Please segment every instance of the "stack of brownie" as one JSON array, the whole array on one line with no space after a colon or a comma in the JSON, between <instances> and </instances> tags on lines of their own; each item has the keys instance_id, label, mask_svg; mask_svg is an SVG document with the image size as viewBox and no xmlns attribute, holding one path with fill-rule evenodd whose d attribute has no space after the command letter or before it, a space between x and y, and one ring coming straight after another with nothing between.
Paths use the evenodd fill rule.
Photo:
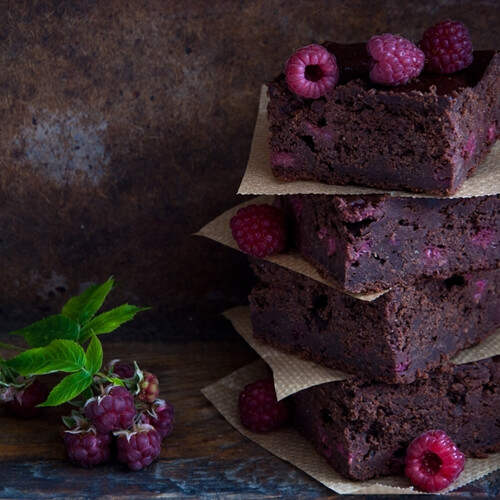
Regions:
<instances>
[{"instance_id":1,"label":"stack of brownie","mask_svg":"<svg viewBox=\"0 0 500 500\"><path fill-rule=\"evenodd\" d=\"M461 184L476 171L497 139L500 119L500 52L476 51L473 64L457 74L441 76L422 73L417 81L389 89L374 85L366 77L345 72L336 88L320 99L304 99L290 92L282 74L268 85L271 162L274 176L287 181L313 180L329 184L356 183L385 192L354 195L296 194L276 198L288 217L293 242L303 258L316 268L327 283L318 281L266 260L250 257L256 280L249 298L252 323L256 338L308 360L343 370L352 375L348 380L320 385L294 394L297 422L339 473L360 480L401 471L406 447L420 433L436 428L444 430L466 455L479 457L500 449L500 359L493 358L457 366L447 362L457 351L483 341L500 327L498 292L500 288L500 196L491 194L460 197ZM351 48L332 44L325 44L348 58Z\"/></svg>"}]
</instances>

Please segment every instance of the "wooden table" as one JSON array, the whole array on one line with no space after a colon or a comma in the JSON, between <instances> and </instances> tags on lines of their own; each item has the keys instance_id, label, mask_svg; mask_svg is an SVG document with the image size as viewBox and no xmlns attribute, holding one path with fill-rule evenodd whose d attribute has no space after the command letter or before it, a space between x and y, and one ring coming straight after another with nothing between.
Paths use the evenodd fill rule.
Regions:
<instances>
[{"instance_id":1,"label":"wooden table","mask_svg":"<svg viewBox=\"0 0 500 500\"><path fill-rule=\"evenodd\" d=\"M136 359L140 366L157 374L161 384L161 395L176 407L176 422L174 432L165 440L159 460L142 471L132 472L116 461L87 470L76 467L67 461L60 433L61 429L60 416L69 413L69 408L47 409L42 417L35 420L21 421L0 412L1 431L0 436L0 499L39 499L190 498L319 498L336 497L334 493L291 465L275 457L234 430L202 395L200 389L258 357L223 320L205 331L202 324L195 325L192 320L185 320L184 332L179 332L180 325L166 327L165 331L149 332L144 340L118 341L115 333L103 339L105 358ZM500 492L500 473L497 472L449 496L454 498L477 497L493 497Z\"/></svg>"}]
</instances>

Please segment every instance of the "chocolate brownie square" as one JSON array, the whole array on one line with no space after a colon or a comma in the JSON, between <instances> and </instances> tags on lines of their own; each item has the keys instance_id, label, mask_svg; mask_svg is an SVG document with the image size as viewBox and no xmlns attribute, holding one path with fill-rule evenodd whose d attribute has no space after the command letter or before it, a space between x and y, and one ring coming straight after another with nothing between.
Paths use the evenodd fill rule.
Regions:
<instances>
[{"instance_id":1,"label":"chocolate brownie square","mask_svg":"<svg viewBox=\"0 0 500 500\"><path fill-rule=\"evenodd\" d=\"M361 300L324 284L269 261L251 258L251 266L255 274L255 283L249 296L251 318L254 336L259 340L308 360L366 378L395 383L410 383L448 359L460 350L484 340L500 326L500 309L498 305L498 293L500 289L500 270L471 272L463 275L453 275L445 279L424 279L406 287L397 286L372 301Z\"/></svg>"},{"instance_id":2,"label":"chocolate brownie square","mask_svg":"<svg viewBox=\"0 0 500 500\"><path fill-rule=\"evenodd\" d=\"M277 198L287 214L290 224L291 237L304 259L311 263L324 278L342 289L359 293L385 290L394 286L403 286L423 277L447 277L472 271L497 268L500 264L500 195L465 198L417 198L380 195L347 196L325 195L290 195Z\"/></svg>"},{"instance_id":3,"label":"chocolate brownie square","mask_svg":"<svg viewBox=\"0 0 500 500\"><path fill-rule=\"evenodd\" d=\"M283 73L268 84L270 135L271 164L274 175L283 180L313 180L333 184L356 184L391 190L405 190L444 195L455 193L466 178L472 175L499 135L500 105L500 53L493 51L474 51L473 62L468 68L450 75L422 73L417 79L398 87L384 87L371 83L366 72L355 70L356 61L365 49L364 44L343 45L325 41L324 46L336 55L341 77L339 84L325 96L317 99L310 99L297 96L289 90Z\"/></svg>"},{"instance_id":4,"label":"chocolate brownie square","mask_svg":"<svg viewBox=\"0 0 500 500\"><path fill-rule=\"evenodd\" d=\"M484 457L486 453L500 450L500 421L497 414L500 404L500 356L468 364L443 366L411 384L403 385L366 381L354 378L338 382L327 383L303 390L293 395L297 425L336 470L346 477L358 480L365 480L377 476L402 473L406 448L411 441L422 433L434 429L444 430L466 456Z\"/></svg>"}]
</instances>

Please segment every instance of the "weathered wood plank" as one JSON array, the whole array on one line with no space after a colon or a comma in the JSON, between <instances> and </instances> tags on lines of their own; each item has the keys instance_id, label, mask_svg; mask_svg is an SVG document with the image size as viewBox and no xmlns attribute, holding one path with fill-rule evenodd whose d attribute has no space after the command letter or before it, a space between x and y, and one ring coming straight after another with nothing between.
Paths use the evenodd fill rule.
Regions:
<instances>
[{"instance_id":1,"label":"weathered wood plank","mask_svg":"<svg viewBox=\"0 0 500 500\"><path fill-rule=\"evenodd\" d=\"M132 472L116 461L95 468L89 471L74 466L67 461L60 435L60 415L69 412L69 408L48 409L42 418L24 422L0 413L0 424L3 430L0 434L0 498L25 499L49 498L53 499L126 498L229 498L233 499L270 498L328 498L336 495L289 464L278 459L242 436L224 420L200 392L201 388L256 358L255 353L236 337L228 340L183 342L168 344L154 341L145 343L136 342L124 343L105 341L104 351L111 358L136 359L141 366L156 373L161 382L161 395L176 407L176 424L173 434L165 441L160 458L156 463L139 472ZM462 492L455 492L452 497L495 496L500 492L500 472L464 488Z\"/></svg>"}]
</instances>

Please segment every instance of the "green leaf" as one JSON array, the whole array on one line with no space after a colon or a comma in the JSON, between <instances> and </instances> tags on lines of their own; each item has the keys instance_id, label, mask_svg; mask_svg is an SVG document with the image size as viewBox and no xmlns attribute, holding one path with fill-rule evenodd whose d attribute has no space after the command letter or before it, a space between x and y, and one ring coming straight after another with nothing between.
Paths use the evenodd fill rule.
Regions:
<instances>
[{"instance_id":1,"label":"green leaf","mask_svg":"<svg viewBox=\"0 0 500 500\"><path fill-rule=\"evenodd\" d=\"M80 370L85 366L86 358L84 350L80 345L73 341L58 339L52 341L48 346L27 350L20 354L3 362L8 367L15 370L24 376L39 375L60 371L67 372L74 372Z\"/></svg>"},{"instance_id":2,"label":"green leaf","mask_svg":"<svg viewBox=\"0 0 500 500\"><path fill-rule=\"evenodd\" d=\"M95 285L90 287L79 296L71 299L67 302L63 308L63 314L71 318L81 325L83 325L91 319L101 307L104 301L114 285L114 279L110 278L100 286Z\"/></svg>"},{"instance_id":3,"label":"green leaf","mask_svg":"<svg viewBox=\"0 0 500 500\"><path fill-rule=\"evenodd\" d=\"M49 344L52 340L59 339L76 340L80 332L80 327L75 321L61 314L57 314L46 318L36 322L24 328L10 332L10 334L22 336L31 347L43 347Z\"/></svg>"},{"instance_id":4,"label":"green leaf","mask_svg":"<svg viewBox=\"0 0 500 500\"><path fill-rule=\"evenodd\" d=\"M62 404L71 400L79 395L84 391L92 384L93 378L91 374L86 371L78 371L63 378L52 390L46 400L46 401L38 405L39 407L50 406L56 406Z\"/></svg>"},{"instance_id":5,"label":"green leaf","mask_svg":"<svg viewBox=\"0 0 500 500\"><path fill-rule=\"evenodd\" d=\"M132 319L138 312L150 309L149 307L139 307L127 304L124 304L101 314L95 317L84 326L81 331L79 341L82 343L92 335L93 333L97 335L112 332L124 323Z\"/></svg>"},{"instance_id":6,"label":"green leaf","mask_svg":"<svg viewBox=\"0 0 500 500\"><path fill-rule=\"evenodd\" d=\"M16 350L18 351L23 349L19 347L19 346L11 344L0 342L0 349L11 350Z\"/></svg>"},{"instance_id":7,"label":"green leaf","mask_svg":"<svg viewBox=\"0 0 500 500\"><path fill-rule=\"evenodd\" d=\"M94 284L96 285L90 285L84 292L77 296L70 298L62 308L62 314L76 322L84 306L88 301L90 297L99 286L100 285Z\"/></svg>"},{"instance_id":8,"label":"green leaf","mask_svg":"<svg viewBox=\"0 0 500 500\"><path fill-rule=\"evenodd\" d=\"M92 375L98 372L102 366L103 360L103 351L101 343L96 335L92 335L91 340L87 349L86 354L86 368Z\"/></svg>"}]
</instances>

